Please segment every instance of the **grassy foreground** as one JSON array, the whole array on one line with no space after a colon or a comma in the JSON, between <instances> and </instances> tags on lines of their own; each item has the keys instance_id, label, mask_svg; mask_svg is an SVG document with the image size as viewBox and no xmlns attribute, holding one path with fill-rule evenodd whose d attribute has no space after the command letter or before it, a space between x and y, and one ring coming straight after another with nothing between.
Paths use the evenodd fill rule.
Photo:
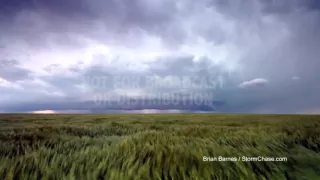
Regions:
<instances>
[{"instance_id":1,"label":"grassy foreground","mask_svg":"<svg viewBox=\"0 0 320 180\"><path fill-rule=\"evenodd\" d=\"M139 115L39 115L8 114L0 116L0 177L7 180L16 179L55 179L59 180L68 179L80 180L109 179L116 180L135 179L139 180L160 179L206 179L228 179L232 180L241 179L245 180L264 179L320 179L320 116L284 115L225 115L191 114ZM286 157L287 161L248 161L240 160L244 157L259 157ZM224 157L235 157L236 161L219 161L219 156ZM214 158L218 158L218 161L203 161L203 156Z\"/></svg>"}]
</instances>

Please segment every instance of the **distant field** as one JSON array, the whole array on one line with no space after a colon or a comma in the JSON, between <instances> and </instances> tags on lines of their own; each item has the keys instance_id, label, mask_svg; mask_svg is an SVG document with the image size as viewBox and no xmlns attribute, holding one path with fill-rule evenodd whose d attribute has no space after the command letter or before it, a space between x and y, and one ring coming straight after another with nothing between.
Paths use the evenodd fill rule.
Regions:
<instances>
[{"instance_id":1,"label":"distant field","mask_svg":"<svg viewBox=\"0 0 320 180\"><path fill-rule=\"evenodd\" d=\"M247 180L262 179L295 179L299 180L308 179L312 180L320 179L320 116L284 115L230 115L184 114L142 115L43 115L4 114L0 116L0 177L7 180L16 179L55 179L59 180L68 179L80 180L109 179L116 180L135 179L139 180L160 179L202 179L206 180L213 179ZM243 161L244 157L258 157L258 156L274 158L281 157L288 158L281 161ZM217 158L217 161L203 161L203 156ZM233 158L228 161L219 161L219 156Z\"/></svg>"}]
</instances>

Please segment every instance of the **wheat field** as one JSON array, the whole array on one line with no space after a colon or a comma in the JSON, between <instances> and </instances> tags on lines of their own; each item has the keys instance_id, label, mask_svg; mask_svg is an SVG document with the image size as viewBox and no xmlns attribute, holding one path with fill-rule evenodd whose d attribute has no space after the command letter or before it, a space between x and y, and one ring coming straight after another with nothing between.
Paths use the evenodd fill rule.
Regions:
<instances>
[{"instance_id":1,"label":"wheat field","mask_svg":"<svg viewBox=\"0 0 320 180\"><path fill-rule=\"evenodd\" d=\"M155 179L174 180L186 179L203 180L214 179L221 180L228 179L232 180L279 179L320 179L320 116L312 115L248 115L198 114L150 114L100 115L60 114L43 115L33 114L1 114L0 119L0 177L6 180L20 179L69 180L90 180L99 179L124 180L128 179L145 180ZM270 161L264 161L250 160L251 157L262 157ZM269 158L283 157L282 161L273 161Z\"/></svg>"}]
</instances>

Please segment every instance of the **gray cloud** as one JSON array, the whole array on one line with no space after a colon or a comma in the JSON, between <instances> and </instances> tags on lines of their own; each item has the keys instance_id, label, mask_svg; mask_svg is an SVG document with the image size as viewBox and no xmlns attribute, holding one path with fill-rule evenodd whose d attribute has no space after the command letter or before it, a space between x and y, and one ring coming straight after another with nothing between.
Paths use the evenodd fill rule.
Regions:
<instances>
[{"instance_id":1,"label":"gray cloud","mask_svg":"<svg viewBox=\"0 0 320 180\"><path fill-rule=\"evenodd\" d=\"M105 1L99 0L89 1L79 0L56 1L33 0L22 1L18 0L10 1L0 0L1 7L0 32L1 55L0 77L4 84L0 86L0 90L5 96L0 99L0 111L34 111L39 110L72 111L77 110L104 111L108 109L188 109L194 111L245 112L292 113L313 111L319 108L319 62L319 17L319 2L315 0L286 0L274 1L270 0L230 1L213 0L187 1L148 1L140 0L127 2L123 1ZM171 93L181 95L188 93L195 94L213 94L211 101L216 105L211 109L202 105L153 106L145 105L102 107L88 107L87 100L94 99L95 95L108 94L108 96L134 96L155 98L148 95ZM199 83L198 76L208 80L206 85L222 79L220 86L208 88L203 87L182 87L181 77L193 77L193 83ZM116 77L129 77L138 79L135 88L129 83L119 88ZM162 85L156 87L146 83L146 78L156 76ZM88 78L100 78L104 83L98 88L88 82ZM261 76L269 82L265 86L249 87L249 85L262 83ZM181 80L167 81L167 77L177 77ZM299 81L293 81L292 77L299 77ZM240 83L249 88L239 88Z\"/></svg>"},{"instance_id":2,"label":"gray cloud","mask_svg":"<svg viewBox=\"0 0 320 180\"><path fill-rule=\"evenodd\" d=\"M32 71L19 67L19 62L16 60L0 60L0 77L6 80L10 81L25 80L32 77L30 77Z\"/></svg>"}]
</instances>

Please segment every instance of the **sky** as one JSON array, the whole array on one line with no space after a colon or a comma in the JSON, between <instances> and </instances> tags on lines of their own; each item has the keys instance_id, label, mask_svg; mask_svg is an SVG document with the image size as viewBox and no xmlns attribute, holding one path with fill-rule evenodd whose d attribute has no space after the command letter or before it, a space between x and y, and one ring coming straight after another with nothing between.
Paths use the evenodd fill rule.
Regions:
<instances>
[{"instance_id":1,"label":"sky","mask_svg":"<svg viewBox=\"0 0 320 180\"><path fill-rule=\"evenodd\" d=\"M14 0L0 0L0 113L18 112L51 113L103 113L114 112L118 113L136 112L140 113L185 112L250 113L287 113L320 114L320 97L318 93L320 88L320 3L316 0L142 0Z\"/></svg>"}]
</instances>

